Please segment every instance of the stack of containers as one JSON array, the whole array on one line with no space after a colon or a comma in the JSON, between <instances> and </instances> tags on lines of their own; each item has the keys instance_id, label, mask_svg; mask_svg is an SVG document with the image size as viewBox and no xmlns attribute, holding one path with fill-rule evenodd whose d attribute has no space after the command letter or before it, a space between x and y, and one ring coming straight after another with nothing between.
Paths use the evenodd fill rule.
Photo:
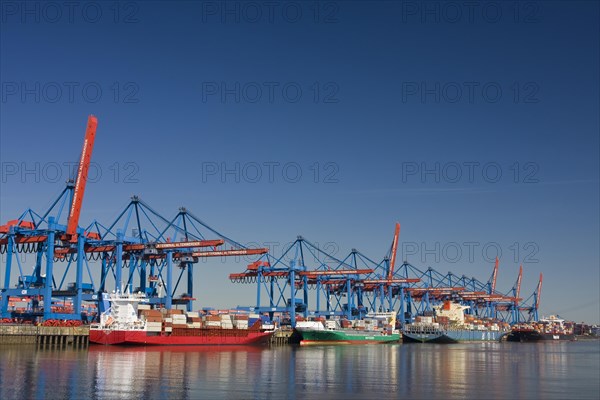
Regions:
<instances>
[{"instance_id":1,"label":"stack of containers","mask_svg":"<svg viewBox=\"0 0 600 400\"><path fill-rule=\"evenodd\" d=\"M249 316L240 314L241 315L236 315L234 318L234 324L237 329L248 329Z\"/></svg>"},{"instance_id":2,"label":"stack of containers","mask_svg":"<svg viewBox=\"0 0 600 400\"><path fill-rule=\"evenodd\" d=\"M188 312L187 315L187 324L188 328L193 328L197 329L201 328L202 319L199 316L198 312Z\"/></svg>"},{"instance_id":3,"label":"stack of containers","mask_svg":"<svg viewBox=\"0 0 600 400\"><path fill-rule=\"evenodd\" d=\"M183 314L183 310L179 310L173 309L171 312L172 324L172 328L187 328L187 319L185 315Z\"/></svg>"},{"instance_id":4,"label":"stack of containers","mask_svg":"<svg viewBox=\"0 0 600 400\"><path fill-rule=\"evenodd\" d=\"M226 329L233 329L233 323L230 314L221 314L220 316L221 324L221 328Z\"/></svg>"},{"instance_id":5,"label":"stack of containers","mask_svg":"<svg viewBox=\"0 0 600 400\"><path fill-rule=\"evenodd\" d=\"M329 329L336 329L337 327L337 321L335 320L327 320L326 323L326 328Z\"/></svg>"},{"instance_id":6,"label":"stack of containers","mask_svg":"<svg viewBox=\"0 0 600 400\"><path fill-rule=\"evenodd\" d=\"M172 333L173 327L172 318L168 317L167 320L164 321L164 331L168 333Z\"/></svg>"},{"instance_id":7,"label":"stack of containers","mask_svg":"<svg viewBox=\"0 0 600 400\"><path fill-rule=\"evenodd\" d=\"M357 320L356 322L355 320L355 324L354 328L358 330L372 330L372 325L374 321L370 320L364 321L366 320Z\"/></svg>"},{"instance_id":8,"label":"stack of containers","mask_svg":"<svg viewBox=\"0 0 600 400\"><path fill-rule=\"evenodd\" d=\"M206 328L213 329L220 329L221 327L221 320L219 316L217 315L209 315L205 317L205 324Z\"/></svg>"},{"instance_id":9,"label":"stack of containers","mask_svg":"<svg viewBox=\"0 0 600 400\"><path fill-rule=\"evenodd\" d=\"M142 317L146 322L146 330L149 332L160 332L162 329L162 313L158 310L142 309L140 312Z\"/></svg>"},{"instance_id":10,"label":"stack of containers","mask_svg":"<svg viewBox=\"0 0 600 400\"><path fill-rule=\"evenodd\" d=\"M173 328L173 321L172 314L168 311L166 311L165 315L163 318L163 327L165 332L171 333Z\"/></svg>"}]
</instances>

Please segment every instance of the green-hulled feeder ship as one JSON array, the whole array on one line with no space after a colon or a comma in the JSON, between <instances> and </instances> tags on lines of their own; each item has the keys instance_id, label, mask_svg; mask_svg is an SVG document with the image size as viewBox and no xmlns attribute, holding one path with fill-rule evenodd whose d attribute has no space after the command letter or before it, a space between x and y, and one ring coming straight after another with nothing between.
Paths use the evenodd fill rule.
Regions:
<instances>
[{"instance_id":1,"label":"green-hulled feeder ship","mask_svg":"<svg viewBox=\"0 0 600 400\"><path fill-rule=\"evenodd\" d=\"M400 341L401 336L400 332L395 329L396 321L396 314L392 312L390 313L368 313L363 320L335 320L297 321L296 329L302 337L300 345L323 344L380 344Z\"/></svg>"}]
</instances>

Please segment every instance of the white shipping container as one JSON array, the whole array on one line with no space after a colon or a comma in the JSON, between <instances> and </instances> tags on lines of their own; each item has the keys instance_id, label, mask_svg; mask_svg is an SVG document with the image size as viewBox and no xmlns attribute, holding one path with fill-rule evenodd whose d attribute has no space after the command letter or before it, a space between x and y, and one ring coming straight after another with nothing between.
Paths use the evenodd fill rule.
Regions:
<instances>
[{"instance_id":1,"label":"white shipping container","mask_svg":"<svg viewBox=\"0 0 600 400\"><path fill-rule=\"evenodd\" d=\"M167 318L164 318L164 322L171 323L173 322L173 319L169 317L165 317Z\"/></svg>"},{"instance_id":2,"label":"white shipping container","mask_svg":"<svg viewBox=\"0 0 600 400\"><path fill-rule=\"evenodd\" d=\"M166 327L165 330L165 332L172 332L172 327Z\"/></svg>"},{"instance_id":3,"label":"white shipping container","mask_svg":"<svg viewBox=\"0 0 600 400\"><path fill-rule=\"evenodd\" d=\"M193 317L195 318L199 317L199 313L197 311L195 312L191 311L193 312L187 312L187 316L189 317Z\"/></svg>"},{"instance_id":4,"label":"white shipping container","mask_svg":"<svg viewBox=\"0 0 600 400\"><path fill-rule=\"evenodd\" d=\"M150 332L160 332L162 328L161 327L147 326L147 329L146 330Z\"/></svg>"},{"instance_id":5,"label":"white shipping container","mask_svg":"<svg viewBox=\"0 0 600 400\"><path fill-rule=\"evenodd\" d=\"M152 307L148 304L139 304L138 306L138 310L150 310L151 308Z\"/></svg>"}]
</instances>

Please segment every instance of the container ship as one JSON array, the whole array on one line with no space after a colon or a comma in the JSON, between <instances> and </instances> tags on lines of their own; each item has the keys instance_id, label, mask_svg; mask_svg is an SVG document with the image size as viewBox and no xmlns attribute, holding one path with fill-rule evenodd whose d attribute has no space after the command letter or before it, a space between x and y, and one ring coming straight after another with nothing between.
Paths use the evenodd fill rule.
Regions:
<instances>
[{"instance_id":1,"label":"container ship","mask_svg":"<svg viewBox=\"0 0 600 400\"><path fill-rule=\"evenodd\" d=\"M111 307L100 316L100 323L90 325L89 342L107 345L238 345L263 344L268 343L275 330L274 325L265 323L256 315L226 314L200 316L198 312L185 312L181 310L151 310L146 297L143 293L117 293L107 296Z\"/></svg>"},{"instance_id":2,"label":"container ship","mask_svg":"<svg viewBox=\"0 0 600 400\"><path fill-rule=\"evenodd\" d=\"M574 327L572 323L565 323L565 320L553 315L549 317L540 319L537 323L516 324L507 336L507 341L516 342L532 342L546 340L565 340L570 341L575 340Z\"/></svg>"},{"instance_id":3,"label":"container ship","mask_svg":"<svg viewBox=\"0 0 600 400\"><path fill-rule=\"evenodd\" d=\"M498 321L490 320L477 320L472 316L465 316L464 311L470 307L466 306L450 301L445 301L443 305L433 306L435 315L427 316L418 316L414 323L406 324L402 331L402 338L404 343L448 343L471 342L489 342L500 341L504 335L508 334L508 325Z\"/></svg>"},{"instance_id":4,"label":"container ship","mask_svg":"<svg viewBox=\"0 0 600 400\"><path fill-rule=\"evenodd\" d=\"M327 320L321 319L313 321L298 321L295 328L302 338L300 342L301 345L322 344L378 344L396 342L400 341L400 332L395 329L396 318L395 313L370 313L366 315L364 319L351 321L346 319L338 320Z\"/></svg>"}]
</instances>

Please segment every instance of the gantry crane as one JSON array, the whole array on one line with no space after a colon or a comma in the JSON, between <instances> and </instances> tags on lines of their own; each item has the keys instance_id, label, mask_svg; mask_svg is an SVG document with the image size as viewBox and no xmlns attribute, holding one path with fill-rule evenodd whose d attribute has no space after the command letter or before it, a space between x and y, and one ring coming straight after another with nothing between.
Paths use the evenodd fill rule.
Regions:
<instances>
[{"instance_id":1,"label":"gantry crane","mask_svg":"<svg viewBox=\"0 0 600 400\"><path fill-rule=\"evenodd\" d=\"M205 224L183 207L174 219L166 219L136 196L114 222L106 226L95 220L84 230L79 223L98 122L97 117L89 116L82 150L75 179L70 179L60 195L45 212L41 213L28 209L15 219L0 227L0 253L6 254L4 281L1 294L0 311L2 318L11 318L11 311L8 307L10 298L43 299L43 308L29 310L28 316L49 319L81 319L82 302L97 303L98 309L102 311L104 292L108 290L123 290L128 287L143 291L150 296L150 303L170 308L175 304L185 304L190 310L193 299L193 282L192 267L200 258L266 254L267 249L249 249L219 233ZM16 256L22 253L35 254L35 267L32 275L26 275L21 258ZM178 299L174 298L180 279L186 269L188 273L188 291ZM100 265L100 282L95 285L90 261L98 261ZM138 234L127 235L128 223L133 217ZM60 307L55 300L72 298L72 307ZM18 271L17 288L11 287L11 276L16 265ZM66 282L71 266L76 268L74 282ZM216 239L206 238L199 229L204 229L220 237ZM173 265L178 265L181 271L175 284L173 278ZM65 224L60 221L66 208L68 212ZM115 279L111 288L107 284L111 275ZM232 248L219 248L226 243L230 244ZM121 276L126 268L130 270L126 276ZM83 282L86 269L88 282Z\"/></svg>"}]
</instances>

